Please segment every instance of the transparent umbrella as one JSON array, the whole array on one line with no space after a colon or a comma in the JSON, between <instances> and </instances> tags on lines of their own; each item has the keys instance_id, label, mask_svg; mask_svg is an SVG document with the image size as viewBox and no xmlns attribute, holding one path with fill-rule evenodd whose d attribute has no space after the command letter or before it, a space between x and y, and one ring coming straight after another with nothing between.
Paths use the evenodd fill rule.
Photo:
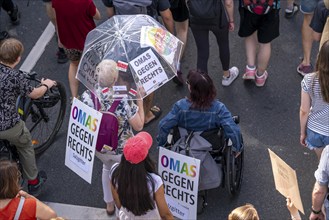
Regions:
<instances>
[{"instance_id":1,"label":"transparent umbrella","mask_svg":"<svg viewBox=\"0 0 329 220\"><path fill-rule=\"evenodd\" d=\"M124 97L133 100L143 98L163 85L175 76L177 71L177 67L182 49L183 43L170 33L164 27L151 17L147 15L116 15L106 21L90 32L87 36L83 53L78 69L76 78L95 94L95 90L99 88L99 78L97 74L96 68L99 63L104 60L112 60L116 62L116 68L119 72L118 79L112 88L113 94L111 95L112 99L120 99ZM105 90L108 88L100 88Z\"/></svg>"}]
</instances>

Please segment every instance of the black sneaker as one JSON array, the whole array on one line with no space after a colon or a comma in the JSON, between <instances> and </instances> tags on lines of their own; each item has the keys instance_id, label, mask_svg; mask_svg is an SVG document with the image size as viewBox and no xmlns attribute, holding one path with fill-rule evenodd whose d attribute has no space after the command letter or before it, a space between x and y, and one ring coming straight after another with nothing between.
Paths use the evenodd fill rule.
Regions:
<instances>
[{"instance_id":1,"label":"black sneaker","mask_svg":"<svg viewBox=\"0 0 329 220\"><path fill-rule=\"evenodd\" d=\"M18 25L20 22L20 12L18 10L18 6L16 5L13 10L14 11L8 11L8 14L10 18L13 25Z\"/></svg>"},{"instance_id":2,"label":"black sneaker","mask_svg":"<svg viewBox=\"0 0 329 220\"><path fill-rule=\"evenodd\" d=\"M42 188L47 179L47 175L46 175L45 171L39 171L38 175L37 179L38 177L38 184L32 185L33 184L28 184L28 190L29 194L30 194L36 197L39 196L42 190Z\"/></svg>"},{"instance_id":3,"label":"black sneaker","mask_svg":"<svg viewBox=\"0 0 329 220\"><path fill-rule=\"evenodd\" d=\"M176 76L173 78L173 82L180 86L181 86L185 83L184 82L182 75L183 75L181 71L177 71L177 76Z\"/></svg>"},{"instance_id":4,"label":"black sneaker","mask_svg":"<svg viewBox=\"0 0 329 220\"><path fill-rule=\"evenodd\" d=\"M1 32L0 33L0 41L1 41L10 37L9 33L7 31L3 31Z\"/></svg>"},{"instance_id":5,"label":"black sneaker","mask_svg":"<svg viewBox=\"0 0 329 220\"><path fill-rule=\"evenodd\" d=\"M58 50L57 55L57 61L58 63L63 64L67 62L68 60L67 56L64 51Z\"/></svg>"},{"instance_id":6,"label":"black sneaker","mask_svg":"<svg viewBox=\"0 0 329 220\"><path fill-rule=\"evenodd\" d=\"M299 5L294 3L293 3L293 8L291 10L287 9L285 9L285 18L286 18L288 19L293 17L299 10Z\"/></svg>"}]
</instances>

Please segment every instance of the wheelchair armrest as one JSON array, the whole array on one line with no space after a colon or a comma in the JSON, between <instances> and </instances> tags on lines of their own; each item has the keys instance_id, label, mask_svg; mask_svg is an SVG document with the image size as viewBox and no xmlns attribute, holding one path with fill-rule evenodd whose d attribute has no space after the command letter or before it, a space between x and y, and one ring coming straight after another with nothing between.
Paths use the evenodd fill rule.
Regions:
<instances>
[{"instance_id":1,"label":"wheelchair armrest","mask_svg":"<svg viewBox=\"0 0 329 220\"><path fill-rule=\"evenodd\" d=\"M232 115L233 121L237 124L239 124L240 120L239 116L238 115L234 115L233 117Z\"/></svg>"}]
</instances>

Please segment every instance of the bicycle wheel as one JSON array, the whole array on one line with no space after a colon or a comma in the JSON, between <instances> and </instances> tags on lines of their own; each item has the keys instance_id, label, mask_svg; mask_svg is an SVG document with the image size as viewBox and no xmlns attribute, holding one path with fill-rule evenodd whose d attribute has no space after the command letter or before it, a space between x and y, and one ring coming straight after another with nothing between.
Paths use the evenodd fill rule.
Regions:
<instances>
[{"instance_id":1,"label":"bicycle wheel","mask_svg":"<svg viewBox=\"0 0 329 220\"><path fill-rule=\"evenodd\" d=\"M244 157L244 152L243 150L237 158L236 159L230 146L229 145L226 149L225 162L226 162L225 173L226 186L230 195L233 196L238 193L241 187L243 177Z\"/></svg>"},{"instance_id":2,"label":"bicycle wheel","mask_svg":"<svg viewBox=\"0 0 329 220\"><path fill-rule=\"evenodd\" d=\"M35 154L39 154L46 150L52 143L62 124L65 115L66 109L66 93L65 88L63 84L57 81L57 85L48 90L44 96L38 99L32 100L28 103L26 110L27 114L26 113L25 123L27 127L30 131L32 138L32 143L35 150Z\"/></svg>"}]
</instances>

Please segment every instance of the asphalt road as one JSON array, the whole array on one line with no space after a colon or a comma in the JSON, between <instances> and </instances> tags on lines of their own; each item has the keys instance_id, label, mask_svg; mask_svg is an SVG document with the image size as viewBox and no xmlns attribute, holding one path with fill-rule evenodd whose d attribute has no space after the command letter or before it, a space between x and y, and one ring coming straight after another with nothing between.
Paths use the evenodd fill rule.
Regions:
<instances>
[{"instance_id":1,"label":"asphalt road","mask_svg":"<svg viewBox=\"0 0 329 220\"><path fill-rule=\"evenodd\" d=\"M268 148L276 153L291 166L296 170L298 178L301 195L306 215L302 219L307 218L310 213L311 201L311 193L314 181L313 173L317 165L316 157L314 153L300 146L299 141L299 121L300 87L301 76L297 74L296 68L300 61L298 57L302 55L300 30L302 22L302 15L300 11L291 21L284 18L282 9L281 16L280 37L273 41L271 61L268 68L269 76L267 83L263 88L257 88L254 83L244 82L240 76L230 87L225 88L221 86L221 67L218 55L218 48L211 34L211 54L209 62L209 72L216 84L219 99L224 102L232 113L240 116L241 120L240 124L243 134L245 145L245 157L244 178L240 194L234 198L230 197L225 189L221 188L210 190L208 206L203 214L198 216L199 219L226 219L230 211L236 207L248 203L254 204L262 219L274 220L291 218L285 206L285 198L275 190ZM64 165L66 139L69 107L63 125L52 146L37 159L39 168L47 171L49 179L45 188L45 192L39 198L44 201L56 202L95 207L105 207L102 197L101 176L101 162L95 160L92 184L87 183ZM7 29L12 35L17 37L24 43L25 49L24 57L27 55L49 22L41 0L30 0L28 8L27 4L28 0L17 0L21 14L21 24L15 27L10 25L8 16L2 11L1 16L1 29ZM62 81L65 85L69 95L69 89L67 77L68 64L56 64L56 41L53 37L34 69L40 76ZM156 93L155 104L161 107L164 113L168 112L174 102L187 95L187 87L177 87L173 82L169 82ZM230 34L231 64L237 66L243 73L246 59L243 40L237 36L239 16L235 12L236 30ZM185 77L189 69L196 67L196 49L193 37L190 33L185 55L182 64L183 72ZM144 129L155 137L157 133L157 122ZM103 16L102 22L106 19L105 10L100 0L95 0ZM314 62L318 45L315 42L312 55ZM158 151L155 145L152 150L152 155L156 160ZM283 0L281 6L286 5ZM84 90L82 85L79 90Z\"/></svg>"}]
</instances>

